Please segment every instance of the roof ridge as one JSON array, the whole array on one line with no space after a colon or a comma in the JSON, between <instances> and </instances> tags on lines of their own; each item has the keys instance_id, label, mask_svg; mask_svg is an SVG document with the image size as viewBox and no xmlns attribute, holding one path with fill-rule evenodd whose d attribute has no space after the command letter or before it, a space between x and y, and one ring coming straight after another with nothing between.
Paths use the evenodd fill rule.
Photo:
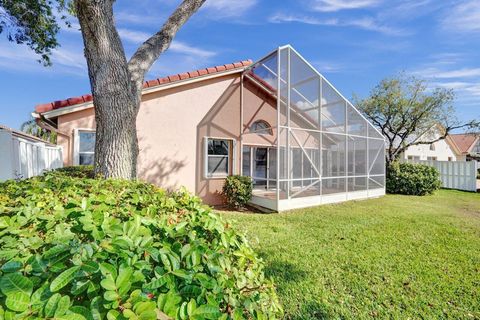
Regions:
<instances>
[{"instance_id":1,"label":"roof ridge","mask_svg":"<svg viewBox=\"0 0 480 320\"><path fill-rule=\"evenodd\" d=\"M253 63L251 59L246 59L248 60L239 61L222 65L215 66L182 73L175 74L150 80L144 81L143 85L143 89L150 88L183 80L195 78L208 75L241 68L251 65ZM93 101L93 97L92 94L86 94L80 96L72 97L61 100L54 101L49 103L39 104L35 106L35 112L42 113L56 109Z\"/></svg>"}]
</instances>

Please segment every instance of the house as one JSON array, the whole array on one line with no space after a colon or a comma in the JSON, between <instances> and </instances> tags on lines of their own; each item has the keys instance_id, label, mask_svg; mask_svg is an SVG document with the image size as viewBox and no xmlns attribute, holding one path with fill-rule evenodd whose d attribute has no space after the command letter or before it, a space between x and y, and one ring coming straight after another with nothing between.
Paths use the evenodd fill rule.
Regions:
<instances>
[{"instance_id":1,"label":"house","mask_svg":"<svg viewBox=\"0 0 480 320\"><path fill-rule=\"evenodd\" d=\"M147 81L144 86L137 124L139 145L138 174L139 178L169 189L184 186L202 198L206 203L214 205L224 203L220 194L226 175L241 174L251 176L255 182L252 203L278 211L326 203L380 196L385 193L384 138L328 81L288 44L278 48L254 64L248 60ZM95 126L94 106L91 94L36 106L33 115L58 132L58 143L64 147L64 165L92 164L94 156Z\"/></svg>"},{"instance_id":2,"label":"house","mask_svg":"<svg viewBox=\"0 0 480 320\"><path fill-rule=\"evenodd\" d=\"M435 142L431 144L419 144L408 147L403 154L403 158L406 160L426 160L449 161L465 161L465 160L457 146L453 141L451 136L447 136L446 138ZM442 125L435 125L416 140L423 141L433 141L439 138L442 134Z\"/></svg>"},{"instance_id":3,"label":"house","mask_svg":"<svg viewBox=\"0 0 480 320\"><path fill-rule=\"evenodd\" d=\"M459 158L462 161L466 161L475 160L480 163L480 134L476 133L471 133L469 134L454 134L450 135L451 140L458 150L459 152Z\"/></svg>"},{"instance_id":4,"label":"house","mask_svg":"<svg viewBox=\"0 0 480 320\"><path fill-rule=\"evenodd\" d=\"M480 159L480 136L477 134L450 134L444 139L435 142L431 144L421 144L408 147L402 157L406 160L425 160L448 161L467 161L475 159ZM441 125L435 125L417 140L432 141L438 139L442 134L443 129Z\"/></svg>"}]
</instances>

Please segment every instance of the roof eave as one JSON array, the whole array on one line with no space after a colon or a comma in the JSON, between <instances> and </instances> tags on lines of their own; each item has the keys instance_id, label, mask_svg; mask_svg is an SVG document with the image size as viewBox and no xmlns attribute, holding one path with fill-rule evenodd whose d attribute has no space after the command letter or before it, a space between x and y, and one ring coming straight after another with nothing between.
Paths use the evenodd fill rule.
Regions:
<instances>
[{"instance_id":1,"label":"roof eave","mask_svg":"<svg viewBox=\"0 0 480 320\"><path fill-rule=\"evenodd\" d=\"M195 77L157 85L158 86L143 88L142 91L142 96L144 95L153 93L185 85L203 81L229 75L243 72L247 67L245 66L232 69L218 72ZM87 109L93 108L94 106L92 101L88 101L90 102L86 102L73 105L52 110L39 113L35 111L31 113L33 117L38 118L40 117L40 114L48 119L55 118L62 115Z\"/></svg>"}]
</instances>

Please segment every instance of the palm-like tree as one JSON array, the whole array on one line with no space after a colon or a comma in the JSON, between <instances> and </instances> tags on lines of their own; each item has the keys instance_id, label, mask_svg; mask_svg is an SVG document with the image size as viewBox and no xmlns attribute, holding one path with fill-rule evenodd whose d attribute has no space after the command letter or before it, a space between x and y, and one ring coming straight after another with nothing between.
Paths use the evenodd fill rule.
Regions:
<instances>
[{"instance_id":1,"label":"palm-like tree","mask_svg":"<svg viewBox=\"0 0 480 320\"><path fill-rule=\"evenodd\" d=\"M56 132L51 131L41 127L37 124L36 120L32 118L21 125L21 131L22 131L28 134L35 136L51 143L55 144L57 139L57 136Z\"/></svg>"}]
</instances>

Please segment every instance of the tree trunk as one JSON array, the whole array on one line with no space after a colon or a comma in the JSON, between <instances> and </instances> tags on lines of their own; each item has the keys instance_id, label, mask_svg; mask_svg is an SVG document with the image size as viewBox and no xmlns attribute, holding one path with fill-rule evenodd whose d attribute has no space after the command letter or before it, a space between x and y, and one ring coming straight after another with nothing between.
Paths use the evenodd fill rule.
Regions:
<instances>
[{"instance_id":1,"label":"tree trunk","mask_svg":"<svg viewBox=\"0 0 480 320\"><path fill-rule=\"evenodd\" d=\"M140 101L140 95L130 79L127 62L122 44L113 20L113 0L76 0L75 4L77 16L79 20L84 41L85 53L95 108L96 130L95 157L95 173L106 178L123 178L132 179L136 178L136 170L138 150L138 145L136 129L136 118Z\"/></svg>"},{"instance_id":2,"label":"tree trunk","mask_svg":"<svg viewBox=\"0 0 480 320\"><path fill-rule=\"evenodd\" d=\"M142 44L133 55L131 60L127 63L123 46L115 26L113 15L113 6L114 0L75 0L75 7L77 16L80 23L95 109L96 129L95 160L95 173L105 178L118 178L135 179L138 153L138 145L136 127L136 119L139 108L144 77L157 58L167 49L181 26L201 7L205 0L184 0L167 20L159 32L153 35Z\"/></svg>"}]
</instances>

